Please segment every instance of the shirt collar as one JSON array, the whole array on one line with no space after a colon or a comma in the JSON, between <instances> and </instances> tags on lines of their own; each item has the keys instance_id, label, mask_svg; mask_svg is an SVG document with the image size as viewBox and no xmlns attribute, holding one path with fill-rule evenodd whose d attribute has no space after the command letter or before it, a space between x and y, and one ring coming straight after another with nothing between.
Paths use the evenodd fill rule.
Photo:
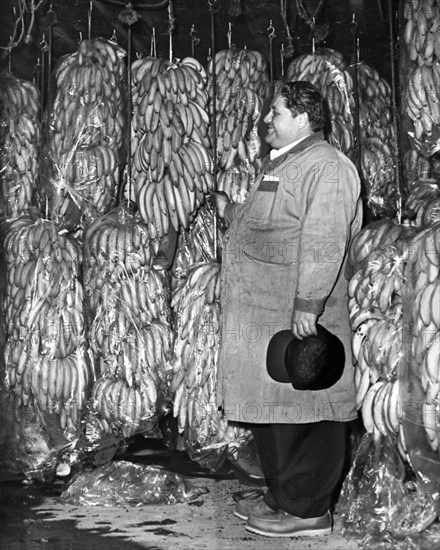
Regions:
<instances>
[{"instance_id":1,"label":"shirt collar","mask_svg":"<svg viewBox=\"0 0 440 550\"><path fill-rule=\"evenodd\" d=\"M287 152L299 143L305 139L310 136L306 136L289 144L279 149L272 149L269 154L270 154L270 160L274 160L282 155Z\"/></svg>"}]
</instances>

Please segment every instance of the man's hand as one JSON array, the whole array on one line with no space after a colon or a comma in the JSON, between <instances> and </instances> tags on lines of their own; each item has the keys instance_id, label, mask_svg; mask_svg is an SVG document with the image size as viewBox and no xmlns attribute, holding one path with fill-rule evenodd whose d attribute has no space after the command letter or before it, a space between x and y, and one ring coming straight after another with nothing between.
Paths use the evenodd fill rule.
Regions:
<instances>
[{"instance_id":1,"label":"man's hand","mask_svg":"<svg viewBox=\"0 0 440 550\"><path fill-rule=\"evenodd\" d=\"M292 332L296 338L301 340L305 337L313 335L317 335L316 323L317 319L317 315L312 313L295 310L292 316Z\"/></svg>"},{"instance_id":2,"label":"man's hand","mask_svg":"<svg viewBox=\"0 0 440 550\"><path fill-rule=\"evenodd\" d=\"M221 191L211 191L211 195L215 203L217 210L219 216L223 218L224 216L224 212L225 206L230 203L228 195L225 192Z\"/></svg>"}]
</instances>

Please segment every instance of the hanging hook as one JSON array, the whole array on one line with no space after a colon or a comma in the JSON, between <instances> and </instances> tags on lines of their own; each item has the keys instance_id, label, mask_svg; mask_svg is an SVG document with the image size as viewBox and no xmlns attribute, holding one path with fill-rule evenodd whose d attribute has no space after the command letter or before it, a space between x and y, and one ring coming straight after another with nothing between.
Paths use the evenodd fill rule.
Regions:
<instances>
[{"instance_id":1,"label":"hanging hook","mask_svg":"<svg viewBox=\"0 0 440 550\"><path fill-rule=\"evenodd\" d=\"M46 36L44 33L42 36L42 39L40 43L40 47L43 52L47 51L48 47L48 44L46 40Z\"/></svg>"},{"instance_id":2,"label":"hanging hook","mask_svg":"<svg viewBox=\"0 0 440 550\"><path fill-rule=\"evenodd\" d=\"M274 28L272 23L272 19L271 18L269 25L269 26L267 29L268 32L269 30L269 37L268 35L269 40L273 40L274 39L276 35L275 34L275 28Z\"/></svg>"},{"instance_id":3,"label":"hanging hook","mask_svg":"<svg viewBox=\"0 0 440 550\"><path fill-rule=\"evenodd\" d=\"M228 24L227 38L228 40L228 48L231 49L232 47L232 24L230 21Z\"/></svg>"},{"instance_id":4,"label":"hanging hook","mask_svg":"<svg viewBox=\"0 0 440 550\"><path fill-rule=\"evenodd\" d=\"M117 42L116 29L113 29L113 32L111 38L108 40L110 41L116 44L117 44Z\"/></svg>"}]
</instances>

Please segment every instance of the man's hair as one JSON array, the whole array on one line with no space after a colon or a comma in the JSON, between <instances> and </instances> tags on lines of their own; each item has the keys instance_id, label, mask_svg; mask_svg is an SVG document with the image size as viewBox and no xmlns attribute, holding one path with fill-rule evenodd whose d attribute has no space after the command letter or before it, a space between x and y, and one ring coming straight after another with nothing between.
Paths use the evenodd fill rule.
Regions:
<instances>
[{"instance_id":1,"label":"man's hair","mask_svg":"<svg viewBox=\"0 0 440 550\"><path fill-rule=\"evenodd\" d=\"M292 81L284 84L281 88L280 93L285 99L286 106L296 114L307 113L311 128L315 132L323 129L325 124L323 99L318 89L310 83L306 81Z\"/></svg>"}]
</instances>

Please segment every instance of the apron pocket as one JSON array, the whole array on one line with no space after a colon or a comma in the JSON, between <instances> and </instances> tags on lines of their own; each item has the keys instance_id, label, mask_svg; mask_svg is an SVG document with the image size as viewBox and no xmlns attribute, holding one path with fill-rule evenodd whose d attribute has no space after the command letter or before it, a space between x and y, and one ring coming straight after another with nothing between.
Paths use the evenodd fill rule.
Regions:
<instances>
[{"instance_id":1,"label":"apron pocket","mask_svg":"<svg viewBox=\"0 0 440 550\"><path fill-rule=\"evenodd\" d=\"M247 256L247 266L243 269L248 272L240 281L246 280L248 284L240 288L240 302L244 305L263 310L282 312L287 311L293 311L293 302L294 290L296 283L295 278L294 265L290 264L274 264L262 262Z\"/></svg>"},{"instance_id":2,"label":"apron pocket","mask_svg":"<svg viewBox=\"0 0 440 550\"><path fill-rule=\"evenodd\" d=\"M279 181L268 181L262 180L252 200L248 213L249 226L259 226L263 223L269 222L273 209L276 197L276 193Z\"/></svg>"}]
</instances>

